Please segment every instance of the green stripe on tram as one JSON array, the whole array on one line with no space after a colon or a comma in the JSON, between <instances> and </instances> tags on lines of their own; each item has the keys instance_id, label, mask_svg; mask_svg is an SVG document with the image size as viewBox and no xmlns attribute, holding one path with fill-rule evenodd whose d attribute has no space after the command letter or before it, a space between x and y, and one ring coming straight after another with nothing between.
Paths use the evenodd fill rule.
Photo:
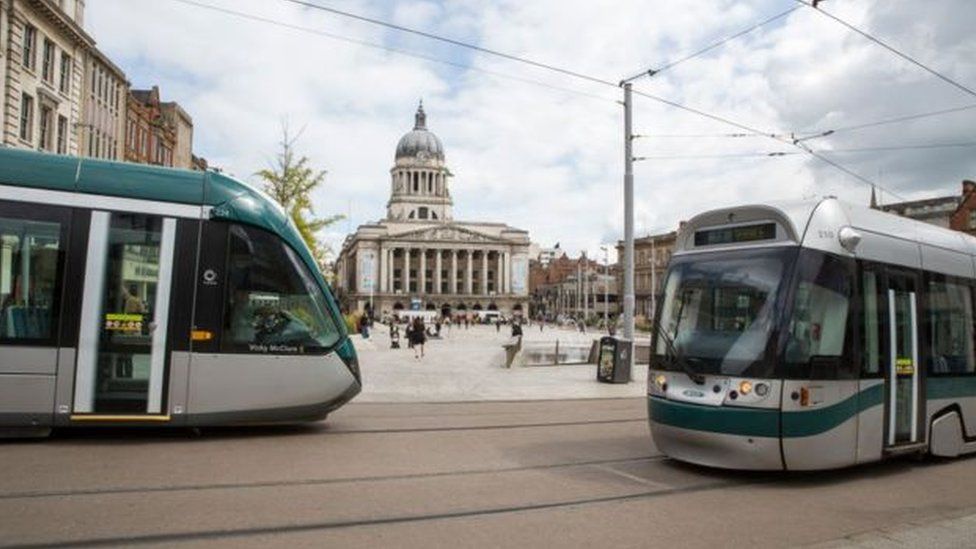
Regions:
<instances>
[{"instance_id":1,"label":"green stripe on tram","mask_svg":"<svg viewBox=\"0 0 976 549\"><path fill-rule=\"evenodd\" d=\"M976 377L972 376L948 377L936 377L934 376L927 379L927 387L926 391L928 400L960 398L967 397L976 397Z\"/></svg>"},{"instance_id":2,"label":"green stripe on tram","mask_svg":"<svg viewBox=\"0 0 976 549\"><path fill-rule=\"evenodd\" d=\"M840 425L857 414L877 405L881 405L884 400L884 384L876 384L842 401L826 407L809 411L793 411L783 412L783 437L801 437L817 435L828 431Z\"/></svg>"},{"instance_id":3,"label":"green stripe on tram","mask_svg":"<svg viewBox=\"0 0 976 549\"><path fill-rule=\"evenodd\" d=\"M649 399L649 415L652 421L680 428L743 436L754 436L775 438L780 436L780 423L782 415L782 437L804 437L824 433L840 425L855 415L874 406L881 405L884 398L883 383L868 388L838 403L819 409L799 412L795 411L781 413L778 409L743 408L723 406L716 407L676 402L653 397Z\"/></svg>"}]
</instances>

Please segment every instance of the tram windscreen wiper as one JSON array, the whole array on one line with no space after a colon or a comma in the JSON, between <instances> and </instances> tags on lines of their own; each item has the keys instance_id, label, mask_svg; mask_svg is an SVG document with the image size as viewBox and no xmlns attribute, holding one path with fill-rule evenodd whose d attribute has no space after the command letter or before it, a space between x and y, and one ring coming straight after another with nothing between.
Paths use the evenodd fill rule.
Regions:
<instances>
[{"instance_id":1,"label":"tram windscreen wiper","mask_svg":"<svg viewBox=\"0 0 976 549\"><path fill-rule=\"evenodd\" d=\"M678 365L687 376L695 383L699 385L704 385L705 381L704 375L694 369L686 358L680 352L677 348L674 341L667 332L663 328L657 319L651 326L655 333L664 341L666 348L667 356L673 364Z\"/></svg>"}]
</instances>

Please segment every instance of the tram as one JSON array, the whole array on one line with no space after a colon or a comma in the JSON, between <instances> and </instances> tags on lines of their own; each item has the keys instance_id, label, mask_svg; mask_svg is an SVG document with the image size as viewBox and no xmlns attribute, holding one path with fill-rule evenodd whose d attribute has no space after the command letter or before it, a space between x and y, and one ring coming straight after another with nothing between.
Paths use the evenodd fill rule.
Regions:
<instances>
[{"instance_id":1,"label":"tram","mask_svg":"<svg viewBox=\"0 0 976 549\"><path fill-rule=\"evenodd\" d=\"M150 425L189 426L316 421L354 397L362 388L357 358L334 299L303 240L285 212L262 193L221 173L177 170L0 148L0 432L12 436L46 435L53 427L87 425Z\"/></svg>"},{"instance_id":2,"label":"tram","mask_svg":"<svg viewBox=\"0 0 976 549\"><path fill-rule=\"evenodd\" d=\"M976 451L976 361L974 357L973 301L976 290L976 239L961 233L829 198L794 204L744 206L707 212L692 219L679 234L657 312L660 321L653 337L647 392L650 428L655 445L666 455L684 461L721 468L767 470L810 470L838 468L911 453L950 457Z\"/></svg>"}]
</instances>

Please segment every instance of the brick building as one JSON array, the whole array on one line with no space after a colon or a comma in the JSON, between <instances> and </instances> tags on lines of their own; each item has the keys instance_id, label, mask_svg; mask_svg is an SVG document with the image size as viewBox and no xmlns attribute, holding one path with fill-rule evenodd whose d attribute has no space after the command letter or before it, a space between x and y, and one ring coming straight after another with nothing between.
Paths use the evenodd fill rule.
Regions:
<instances>
[{"instance_id":1,"label":"brick building","mask_svg":"<svg viewBox=\"0 0 976 549\"><path fill-rule=\"evenodd\" d=\"M962 181L962 191L958 206L950 217L950 228L976 236L976 182L969 180Z\"/></svg>"}]
</instances>

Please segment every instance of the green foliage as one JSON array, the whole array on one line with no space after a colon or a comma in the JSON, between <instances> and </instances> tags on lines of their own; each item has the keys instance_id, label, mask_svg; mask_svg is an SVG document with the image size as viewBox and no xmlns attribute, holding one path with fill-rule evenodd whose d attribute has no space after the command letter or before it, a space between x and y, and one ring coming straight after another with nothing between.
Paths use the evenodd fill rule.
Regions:
<instances>
[{"instance_id":1,"label":"green foliage","mask_svg":"<svg viewBox=\"0 0 976 549\"><path fill-rule=\"evenodd\" d=\"M289 215L311 251L320 269L325 273L327 257L331 250L317 238L318 232L343 218L340 214L324 218L317 218L311 201L311 193L325 182L326 170L318 171L311 167L309 158L305 156L297 156L293 147L300 136L290 137L287 125L284 125L280 151L277 155L275 165L270 168L258 171L257 175L264 181L264 191L280 204Z\"/></svg>"}]
</instances>

